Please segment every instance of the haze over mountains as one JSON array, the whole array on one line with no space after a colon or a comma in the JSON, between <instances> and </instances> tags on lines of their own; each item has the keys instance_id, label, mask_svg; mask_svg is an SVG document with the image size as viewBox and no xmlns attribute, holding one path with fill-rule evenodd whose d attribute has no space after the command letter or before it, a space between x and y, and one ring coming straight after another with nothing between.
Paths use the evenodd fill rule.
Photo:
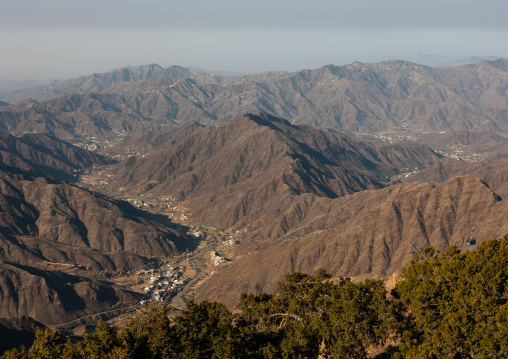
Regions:
<instances>
[{"instance_id":1,"label":"haze over mountains","mask_svg":"<svg viewBox=\"0 0 508 359\"><path fill-rule=\"evenodd\" d=\"M451 244L465 249L464 238L473 233L479 242L506 234L508 164L508 62L500 59L453 68L433 68L402 61L324 67L292 73L278 72L240 76L224 76L191 72L176 65L166 69L153 65L113 71L0 94L0 99L14 104L0 108L0 154L0 236L2 317L29 315L42 323L55 325L109 310L112 305L134 307L152 294L140 290L142 283L134 269L157 269L165 259L181 257L189 273L206 273L193 288L197 299L220 300L233 308L241 292L272 291L287 271L313 272L322 266L335 276L388 277L398 272L412 256L413 247L430 244L441 251ZM222 264L211 265L209 247ZM217 240L216 232L228 238L228 243ZM133 207L126 199L143 207L155 213ZM92 186L84 178L93 178L97 186Z\"/></svg>"},{"instance_id":2,"label":"haze over mountains","mask_svg":"<svg viewBox=\"0 0 508 359\"><path fill-rule=\"evenodd\" d=\"M481 61L475 64L456 68L433 68L402 61L391 61L374 64L329 65L316 70L304 70L294 73L271 73L234 77L192 73L182 68L162 68L152 65L132 70L125 69L73 80L63 84L58 98L41 102L24 100L0 110L1 129L15 133L32 132L48 132L62 138L118 135L165 128L189 121L210 125L222 124L243 113L263 112L289 119L294 123L337 128L357 132L400 131L411 130L418 131L469 130L495 132L506 132L508 62L500 59L495 61ZM37 98L53 97L56 93L49 85L35 89L31 96ZM1 100L12 101L8 96Z\"/></svg>"}]
</instances>

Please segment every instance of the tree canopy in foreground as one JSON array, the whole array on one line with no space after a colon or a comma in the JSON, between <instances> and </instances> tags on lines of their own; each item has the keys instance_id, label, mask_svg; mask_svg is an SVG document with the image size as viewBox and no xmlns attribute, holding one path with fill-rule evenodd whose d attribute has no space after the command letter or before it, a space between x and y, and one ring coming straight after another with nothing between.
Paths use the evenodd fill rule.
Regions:
<instances>
[{"instance_id":1,"label":"tree canopy in foreground","mask_svg":"<svg viewBox=\"0 0 508 359\"><path fill-rule=\"evenodd\" d=\"M485 241L474 251L462 252L451 246L442 254L429 247L420 250L402 272L402 279L391 292L387 293L383 281L371 280L355 283L345 277L334 281L323 269L313 275L298 273L288 274L275 294L241 295L238 311L232 312L219 303L189 301L185 311L173 320L169 319L170 306L162 303L154 303L120 329L100 322L94 333L77 342L66 341L58 330L40 330L32 348L7 351L1 358L318 358L372 358L377 351L377 358L489 358L508 357L508 308L507 304L508 240L506 235L504 239Z\"/></svg>"}]
</instances>

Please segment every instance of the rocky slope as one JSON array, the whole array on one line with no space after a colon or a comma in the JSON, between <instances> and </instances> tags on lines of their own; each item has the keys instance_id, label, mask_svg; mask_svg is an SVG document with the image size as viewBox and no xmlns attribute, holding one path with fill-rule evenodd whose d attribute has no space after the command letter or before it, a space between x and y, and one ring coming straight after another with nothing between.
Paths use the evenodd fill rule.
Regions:
<instances>
[{"instance_id":1,"label":"rocky slope","mask_svg":"<svg viewBox=\"0 0 508 359\"><path fill-rule=\"evenodd\" d=\"M508 153L508 139L503 135L488 132L466 131L432 131L428 132L411 132L394 134L393 138L390 134L386 134L375 136L392 141L402 141L420 144L424 144L436 151L443 154L448 157L465 160L469 162L491 161L507 157Z\"/></svg>"},{"instance_id":2,"label":"rocky slope","mask_svg":"<svg viewBox=\"0 0 508 359\"><path fill-rule=\"evenodd\" d=\"M42 177L26 177L22 175L0 172L0 269L1 317L29 316L46 324L62 324L76 318L100 312L107 312L138 303L143 294L133 292L108 280L97 279L97 273L119 273L150 265L155 258L167 257L180 252L188 246L187 237L176 230L159 223L153 215L134 208L130 204L109 199L101 195L73 185L52 182Z\"/></svg>"},{"instance_id":3,"label":"rocky slope","mask_svg":"<svg viewBox=\"0 0 508 359\"><path fill-rule=\"evenodd\" d=\"M81 276L73 275L57 270L44 270L36 267L0 261L0 289L3 294L0 317L28 316L47 325L59 325L78 317L111 310L126 305L136 304L142 295L104 281Z\"/></svg>"},{"instance_id":4,"label":"rocky slope","mask_svg":"<svg viewBox=\"0 0 508 359\"><path fill-rule=\"evenodd\" d=\"M194 122L189 122L170 130L164 131L152 131L134 135L120 141L113 146L104 150L109 156L122 158L130 155L143 156L151 153L155 151L171 147L176 143L193 134L206 129L208 127Z\"/></svg>"},{"instance_id":5,"label":"rocky slope","mask_svg":"<svg viewBox=\"0 0 508 359\"><path fill-rule=\"evenodd\" d=\"M504 198L508 197L508 158L491 161L487 161L476 163L471 163L463 161L459 161L447 158L443 158L431 166L419 172L406 177L404 181L423 181L433 183L442 183L455 176L470 174L484 181L491 189Z\"/></svg>"},{"instance_id":6,"label":"rocky slope","mask_svg":"<svg viewBox=\"0 0 508 359\"><path fill-rule=\"evenodd\" d=\"M184 206L190 208L194 219L201 223L221 227L263 226L266 217L280 216L284 209L291 205L294 197L306 193L317 196L334 198L369 188L380 188L401 168L427 166L440 157L425 146L390 145L377 141L361 140L337 131L322 131L306 126L295 126L284 120L265 114L239 116L224 126L206 129L188 137L168 148L144 157L132 157L115 165L110 180L116 186L154 196L169 196L174 200L183 201ZM267 235L278 230L266 227Z\"/></svg>"},{"instance_id":7,"label":"rocky slope","mask_svg":"<svg viewBox=\"0 0 508 359\"><path fill-rule=\"evenodd\" d=\"M37 176L46 176L69 181L75 180L76 174L82 170L90 167L94 165L104 165L113 163L113 161L103 156L74 146L68 143L46 134L25 134L19 137L13 136L4 132L0 132L0 168L6 171L30 173Z\"/></svg>"},{"instance_id":8,"label":"rocky slope","mask_svg":"<svg viewBox=\"0 0 508 359\"><path fill-rule=\"evenodd\" d=\"M82 188L62 183L51 183L43 178L37 178L33 180L23 180L4 174L0 178L0 200L1 208L0 227L3 234L12 235L31 236L73 246L86 247L109 252L126 251L135 255L150 256L167 256L177 251L177 244L185 248L185 238L176 231L150 220L148 214L136 209L126 202L119 202Z\"/></svg>"},{"instance_id":9,"label":"rocky slope","mask_svg":"<svg viewBox=\"0 0 508 359\"><path fill-rule=\"evenodd\" d=\"M505 60L499 59L456 68L443 68L437 69L402 61L389 61L376 64L355 63L343 66L327 66L314 70L304 70L293 73L271 73L230 78L189 75L184 72L172 78L132 76L132 82L118 82L108 85L78 88L68 91L57 98L43 102L25 100L1 109L0 118L3 130L19 133L23 131L50 132L62 138L94 136L109 136L161 129L189 121L210 125L222 124L242 113L266 112L276 116L291 119L294 123L336 128L356 132L401 131L409 130L425 131L471 130L503 133L508 131L507 113L508 109L507 95L508 73Z\"/></svg>"},{"instance_id":10,"label":"rocky slope","mask_svg":"<svg viewBox=\"0 0 508 359\"><path fill-rule=\"evenodd\" d=\"M472 233L480 241L504 235L508 230L505 219L508 214L508 205L478 179L468 175L463 177L456 177L436 187L420 182L401 184L378 190L369 190L334 199L304 197L299 199L300 204L288 210L288 216L303 218L277 240L258 241L245 234L241 243L235 247L235 260L215 270L216 274L201 286L198 293L198 299L219 300L233 307L237 302L241 292L274 291L278 282L284 278L285 273L294 271L313 272L320 268L325 268L335 276L385 277L397 272L412 256L412 241L418 246L429 244L442 251L450 244L466 250L465 238Z\"/></svg>"},{"instance_id":11,"label":"rocky slope","mask_svg":"<svg viewBox=\"0 0 508 359\"><path fill-rule=\"evenodd\" d=\"M1 303L0 317L29 316L46 324L56 325L100 312L112 312L137 303L144 295L117 284L101 273L111 275L149 266L157 262L158 258L169 257L189 247L188 237L170 227L171 223L152 214L135 208L127 202L114 200L86 189L61 181L75 180L76 173L97 164L104 165L114 163L105 157L76 147L46 134L28 134L18 137L5 133L0 133L0 282Z\"/></svg>"}]
</instances>

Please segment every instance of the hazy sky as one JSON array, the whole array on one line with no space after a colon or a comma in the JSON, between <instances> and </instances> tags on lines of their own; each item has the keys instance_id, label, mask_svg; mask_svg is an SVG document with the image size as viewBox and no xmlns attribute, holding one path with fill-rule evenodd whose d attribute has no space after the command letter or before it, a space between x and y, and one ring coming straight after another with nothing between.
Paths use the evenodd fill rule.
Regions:
<instances>
[{"instance_id":1,"label":"hazy sky","mask_svg":"<svg viewBox=\"0 0 508 359\"><path fill-rule=\"evenodd\" d=\"M306 68L315 68L328 64L341 64L372 59L374 54L401 56L412 54L474 55L479 56L492 55L508 57L508 0L418 0L259 0L255 1L225 0L0 0L0 78L15 79L63 79L125 66L157 63L165 67L173 64L210 70L241 71L296 70Z\"/></svg>"}]
</instances>

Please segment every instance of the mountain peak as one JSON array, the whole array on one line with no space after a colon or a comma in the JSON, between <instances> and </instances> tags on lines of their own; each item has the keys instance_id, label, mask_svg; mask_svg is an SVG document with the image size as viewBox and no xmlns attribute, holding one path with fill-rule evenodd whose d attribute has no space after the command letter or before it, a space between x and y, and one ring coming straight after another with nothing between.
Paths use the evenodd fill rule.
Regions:
<instances>
[{"instance_id":1,"label":"mountain peak","mask_svg":"<svg viewBox=\"0 0 508 359\"><path fill-rule=\"evenodd\" d=\"M464 67L472 68L476 68L482 70L493 70L493 69L497 70L508 71L508 61L502 58L497 58L499 59L491 60L485 59L481 59L476 63L471 65L467 65Z\"/></svg>"},{"instance_id":2,"label":"mountain peak","mask_svg":"<svg viewBox=\"0 0 508 359\"><path fill-rule=\"evenodd\" d=\"M260 112L257 114L243 114L231 120L230 123L231 126L237 126L243 123L255 123L256 125L268 127L274 130L280 131L280 126L287 126L294 127L290 122L284 119L273 116L265 112Z\"/></svg>"},{"instance_id":3,"label":"mountain peak","mask_svg":"<svg viewBox=\"0 0 508 359\"><path fill-rule=\"evenodd\" d=\"M16 104L17 106L22 107L31 108L40 104L39 102L31 98L27 98L21 101Z\"/></svg>"},{"instance_id":4,"label":"mountain peak","mask_svg":"<svg viewBox=\"0 0 508 359\"><path fill-rule=\"evenodd\" d=\"M146 64L148 65L143 65L138 67L138 68L142 68L153 69L161 70L164 68L162 67L158 64Z\"/></svg>"}]
</instances>

